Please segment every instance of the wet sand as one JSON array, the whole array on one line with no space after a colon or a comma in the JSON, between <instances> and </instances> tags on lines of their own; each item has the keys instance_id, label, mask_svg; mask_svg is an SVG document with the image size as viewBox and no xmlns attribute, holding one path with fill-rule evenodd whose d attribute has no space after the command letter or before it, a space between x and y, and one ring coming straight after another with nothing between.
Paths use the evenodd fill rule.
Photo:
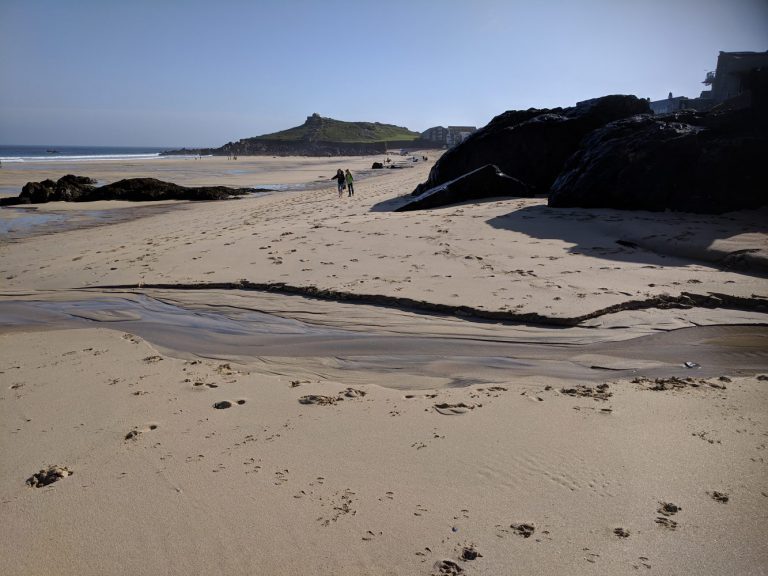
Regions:
<instances>
[{"instance_id":1,"label":"wet sand","mask_svg":"<svg viewBox=\"0 0 768 576\"><path fill-rule=\"evenodd\" d=\"M145 296L129 296L80 300L32 300L0 301L0 330L41 330L106 327L117 331L135 334L166 354L186 359L203 358L229 361L245 372L258 371L266 359L271 363L271 371L289 377L299 371L321 373L327 380L361 382L360 373L365 373L365 381L404 390L508 383L511 379L534 376L596 384L602 383L608 370L614 378L649 377L713 377L723 374L746 375L768 371L768 325L721 325L697 326L633 336L624 331L575 328L522 330L513 325L495 324L481 329L468 320L436 334L444 318L402 313L421 325L419 333L398 333L386 327L386 310L367 310L369 317L378 316L377 326L368 325L365 330L314 324L288 317L287 306L277 315L253 311L259 307L259 296L250 299L250 310L206 306L202 304L189 308ZM350 305L337 304L333 314L348 317ZM762 321L762 315L745 313L744 320ZM209 293L200 302L220 300ZM312 307L312 302L304 299L303 306ZM325 359L333 357L335 362L330 366Z\"/></svg>"},{"instance_id":2,"label":"wet sand","mask_svg":"<svg viewBox=\"0 0 768 576\"><path fill-rule=\"evenodd\" d=\"M0 196L17 196L28 181L57 180L67 174L83 175L94 178L100 186L126 178L149 177L188 186L223 186L253 188L256 195L263 195L265 189L283 192L327 187L339 163L354 170L358 181L382 175L382 171L371 170L371 163L384 157L299 158L241 157L237 160L220 157L183 158L175 157L162 157L151 160L44 161L44 160L6 164L0 172ZM85 203L71 203L61 202L0 208L0 242L16 241L33 236L97 226L107 223L131 220L185 206L188 201L131 202L115 201L98 201ZM395 158L396 162L403 164L402 158Z\"/></svg>"},{"instance_id":3,"label":"wet sand","mask_svg":"<svg viewBox=\"0 0 768 576\"><path fill-rule=\"evenodd\" d=\"M323 180L328 182L339 166L347 167L355 173L361 172L369 176L372 162L385 160L384 156L318 158L308 157L284 157L240 156L236 161L223 156L208 156L198 159L191 157L161 157L150 160L109 160L66 162L59 161L47 162L43 159L39 161L20 163L5 163L0 171L0 190L17 195L28 181L57 180L67 174L92 177L101 185L132 177L150 177L187 186L206 186L255 187L302 185ZM404 158L391 156L398 161Z\"/></svg>"},{"instance_id":4,"label":"wet sand","mask_svg":"<svg viewBox=\"0 0 768 576\"><path fill-rule=\"evenodd\" d=\"M31 237L96 227L138 219L146 216L163 214L171 210L184 208L190 202L182 201L165 201L136 203L119 201L98 201L80 204L56 202L57 203L20 207L2 207L0 214L0 244L8 242L18 242Z\"/></svg>"},{"instance_id":5,"label":"wet sand","mask_svg":"<svg viewBox=\"0 0 768 576\"><path fill-rule=\"evenodd\" d=\"M0 571L4 574L245 574L379 575L384 574L760 574L768 564L768 484L767 289L763 263L767 237L763 211L711 216L546 208L540 199L495 199L409 214L387 211L428 174L431 161L362 181L354 199L338 198L333 187L182 207L93 227L61 231L0 244L0 462ZM133 175L151 175L162 165L181 183L244 185L222 165L188 162L129 167ZM320 165L303 159L278 159L286 173L253 160L255 171L302 181ZM319 297L239 289L248 285L301 287ZM514 322L467 317L461 307L519 318ZM557 327L521 321L526 314L565 323ZM428 303L457 313L435 314ZM397 303L425 302L421 310Z\"/></svg>"}]
</instances>

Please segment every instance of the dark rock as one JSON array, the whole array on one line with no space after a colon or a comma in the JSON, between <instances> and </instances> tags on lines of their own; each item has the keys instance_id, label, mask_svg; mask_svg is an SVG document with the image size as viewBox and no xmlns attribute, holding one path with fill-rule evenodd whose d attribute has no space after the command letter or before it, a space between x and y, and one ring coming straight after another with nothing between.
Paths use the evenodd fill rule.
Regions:
<instances>
[{"instance_id":1,"label":"dark rock","mask_svg":"<svg viewBox=\"0 0 768 576\"><path fill-rule=\"evenodd\" d=\"M30 203L45 203L52 200L55 193L56 184L53 180L47 179L41 182L29 182L22 188L22 192L19 194L19 198L28 198Z\"/></svg>"},{"instance_id":2,"label":"dark rock","mask_svg":"<svg viewBox=\"0 0 768 576\"><path fill-rule=\"evenodd\" d=\"M66 175L59 179L56 184L54 197L56 201L76 201L83 195L93 190L96 181L88 177L70 175Z\"/></svg>"},{"instance_id":3,"label":"dark rock","mask_svg":"<svg viewBox=\"0 0 768 576\"><path fill-rule=\"evenodd\" d=\"M564 109L531 109L524 111L508 111L496 117L485 127L472 134L463 142L446 152L431 170L427 181L416 188L415 195L450 181L488 164L494 164L504 173L518 179L528 185L534 193L545 193L557 177L566 161L577 149L584 136L609 122L638 114L650 112L647 101L632 96L614 95L593 100L572 108Z\"/></svg>"},{"instance_id":4,"label":"dark rock","mask_svg":"<svg viewBox=\"0 0 768 576\"><path fill-rule=\"evenodd\" d=\"M72 175L65 175L56 182L49 180L45 180L41 182L29 182L23 188L19 198L29 198L28 203L44 203L52 201L71 201L76 200L86 193L94 189L95 180L87 177L83 177Z\"/></svg>"},{"instance_id":5,"label":"dark rock","mask_svg":"<svg viewBox=\"0 0 768 576\"><path fill-rule=\"evenodd\" d=\"M501 172L497 166L488 164L451 181L427 190L406 205L400 207L395 211L409 211L436 207L470 200L502 196L531 196L530 189L522 182Z\"/></svg>"},{"instance_id":6,"label":"dark rock","mask_svg":"<svg viewBox=\"0 0 768 576\"><path fill-rule=\"evenodd\" d=\"M372 165L371 169L383 169L384 167L383 163L379 162L374 162Z\"/></svg>"},{"instance_id":7,"label":"dark rock","mask_svg":"<svg viewBox=\"0 0 768 576\"><path fill-rule=\"evenodd\" d=\"M101 200L118 200L141 201L164 200L218 200L249 193L249 189L234 189L222 186L210 187L187 187L151 178L134 178L123 180L97 188L86 198L81 198L80 201Z\"/></svg>"},{"instance_id":8,"label":"dark rock","mask_svg":"<svg viewBox=\"0 0 768 576\"><path fill-rule=\"evenodd\" d=\"M251 189L234 189L223 186L203 187L186 187L150 178L136 178L123 180L97 188L93 186L94 180L86 177L68 175L63 177L57 182L46 180L42 182L30 182L25 185L18 198L0 198L0 205L8 205L36 203L43 203L53 201L69 201L84 202L102 200L117 200L140 201L163 200L219 200L250 193Z\"/></svg>"},{"instance_id":9,"label":"dark rock","mask_svg":"<svg viewBox=\"0 0 768 576\"><path fill-rule=\"evenodd\" d=\"M768 203L768 173L765 169L765 152L768 148L768 131L752 109L699 113L691 111L662 116L640 116L617 121L597 130L586 139L581 149L570 159L552 187L548 205L555 207L596 207L658 211L667 209L701 213L721 213L734 210L759 207Z\"/></svg>"},{"instance_id":10,"label":"dark rock","mask_svg":"<svg viewBox=\"0 0 768 576\"><path fill-rule=\"evenodd\" d=\"M26 204L30 204L32 200L28 197L24 197L19 196L15 197L6 197L0 198L0 206L9 206Z\"/></svg>"}]
</instances>

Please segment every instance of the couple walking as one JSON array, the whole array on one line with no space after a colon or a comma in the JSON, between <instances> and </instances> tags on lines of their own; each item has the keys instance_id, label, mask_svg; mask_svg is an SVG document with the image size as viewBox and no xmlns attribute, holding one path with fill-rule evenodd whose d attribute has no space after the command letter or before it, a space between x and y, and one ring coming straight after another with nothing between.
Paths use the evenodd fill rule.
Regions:
<instances>
[{"instance_id":1,"label":"couple walking","mask_svg":"<svg viewBox=\"0 0 768 576\"><path fill-rule=\"evenodd\" d=\"M348 197L354 196L353 177L348 168L345 172L338 168L336 175L331 178L337 180L339 198L343 197L343 191L346 187L348 190Z\"/></svg>"}]
</instances>

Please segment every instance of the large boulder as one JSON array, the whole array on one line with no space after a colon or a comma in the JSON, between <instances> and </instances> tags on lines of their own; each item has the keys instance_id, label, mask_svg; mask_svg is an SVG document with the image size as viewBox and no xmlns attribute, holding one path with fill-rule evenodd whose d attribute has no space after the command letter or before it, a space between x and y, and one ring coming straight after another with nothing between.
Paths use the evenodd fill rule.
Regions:
<instances>
[{"instance_id":1,"label":"large boulder","mask_svg":"<svg viewBox=\"0 0 768 576\"><path fill-rule=\"evenodd\" d=\"M569 161L551 189L549 205L555 207L598 207L660 211L667 209L703 213L720 213L740 209L753 208L768 204L768 173L765 169L765 152L768 148L768 134L764 124L752 109L706 113L686 112L658 117L644 116L626 119L611 123L595 132L586 139L582 147Z\"/></svg>"},{"instance_id":2,"label":"large boulder","mask_svg":"<svg viewBox=\"0 0 768 576\"><path fill-rule=\"evenodd\" d=\"M507 175L500 171L496 165L488 164L458 178L430 189L424 192L411 201L394 211L410 211L431 208L465 201L491 197L508 196L532 196L529 187L516 178Z\"/></svg>"},{"instance_id":3,"label":"large boulder","mask_svg":"<svg viewBox=\"0 0 768 576\"><path fill-rule=\"evenodd\" d=\"M463 142L446 152L431 170L427 181L416 188L412 194L417 195L488 164L496 165L502 172L523 182L535 193L546 193L562 169L566 161L577 149L582 139L592 131L612 121L650 111L647 101L634 96L612 95L592 100L575 107L564 109L531 109L523 111L508 111L496 117L485 127L472 134Z\"/></svg>"},{"instance_id":4,"label":"large boulder","mask_svg":"<svg viewBox=\"0 0 768 576\"><path fill-rule=\"evenodd\" d=\"M47 178L46 180L39 182L29 182L22 188L22 192L18 195L20 199L24 199L29 203L46 203L55 200L55 194L56 182Z\"/></svg>"},{"instance_id":5,"label":"large boulder","mask_svg":"<svg viewBox=\"0 0 768 576\"><path fill-rule=\"evenodd\" d=\"M56 201L75 201L85 194L87 194L94 189L94 185L96 181L88 177L72 175L71 174L62 177L57 181L54 196Z\"/></svg>"},{"instance_id":6,"label":"large boulder","mask_svg":"<svg viewBox=\"0 0 768 576\"><path fill-rule=\"evenodd\" d=\"M74 201L80 199L81 195L87 194L94 189L95 180L90 178L72 175L65 175L55 182L49 179L39 182L29 182L22 188L22 192L15 198L6 198L0 199L0 205L7 205L37 203L45 203L53 201Z\"/></svg>"}]
</instances>

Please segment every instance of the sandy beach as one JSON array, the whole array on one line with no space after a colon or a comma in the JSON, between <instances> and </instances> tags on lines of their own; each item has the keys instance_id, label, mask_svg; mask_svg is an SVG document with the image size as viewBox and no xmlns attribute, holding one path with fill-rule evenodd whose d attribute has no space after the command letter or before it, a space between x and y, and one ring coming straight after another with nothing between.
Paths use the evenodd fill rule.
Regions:
<instances>
[{"instance_id":1,"label":"sandy beach","mask_svg":"<svg viewBox=\"0 0 768 576\"><path fill-rule=\"evenodd\" d=\"M341 157L337 158L240 156L236 161L225 156L181 157L168 156L149 160L139 159L76 161L40 161L21 163L5 163L0 174L0 190L17 194L28 181L40 181L48 178L56 180L64 175L73 173L79 175L84 170L101 184L111 183L123 178L136 177L149 177L172 182L186 186L205 186L258 187L279 184L283 185L304 184L318 180L328 180L340 164L356 172L370 169L373 161L382 161L386 157Z\"/></svg>"},{"instance_id":2,"label":"sandy beach","mask_svg":"<svg viewBox=\"0 0 768 576\"><path fill-rule=\"evenodd\" d=\"M219 202L44 204L35 206L35 215L63 215L61 220L0 234L0 439L0 571L4 574L321 574L325 575L538 574L765 574L768 569L768 327L768 211L762 210L709 215L547 208L546 199L499 198L415 212L392 212L427 175L437 155L428 151L429 161L404 162L402 169L367 172L375 158L216 158L14 166L0 170L0 190L73 172L105 183L145 175L186 185L281 186L286 190ZM360 174L354 198L338 197L330 178L339 166Z\"/></svg>"}]
</instances>

